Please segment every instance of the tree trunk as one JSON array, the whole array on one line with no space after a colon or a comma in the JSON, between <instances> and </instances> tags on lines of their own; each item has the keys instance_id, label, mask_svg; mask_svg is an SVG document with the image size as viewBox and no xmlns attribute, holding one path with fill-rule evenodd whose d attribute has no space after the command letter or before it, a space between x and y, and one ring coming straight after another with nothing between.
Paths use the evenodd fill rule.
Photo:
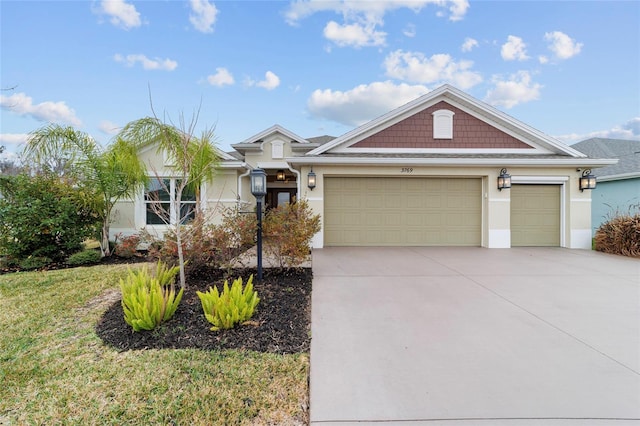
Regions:
<instances>
[{"instance_id":1,"label":"tree trunk","mask_svg":"<svg viewBox=\"0 0 640 426\"><path fill-rule=\"evenodd\" d=\"M101 253L103 257L107 257L111 256L110 246L109 241L109 222L106 218L103 222L102 229L102 240L100 245L101 247Z\"/></svg>"}]
</instances>

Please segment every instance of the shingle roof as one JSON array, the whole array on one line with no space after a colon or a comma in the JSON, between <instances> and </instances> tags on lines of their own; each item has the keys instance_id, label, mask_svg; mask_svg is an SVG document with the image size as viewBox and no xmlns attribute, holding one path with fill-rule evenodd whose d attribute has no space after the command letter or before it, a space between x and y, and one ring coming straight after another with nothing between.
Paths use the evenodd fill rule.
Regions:
<instances>
[{"instance_id":1,"label":"shingle roof","mask_svg":"<svg viewBox=\"0 0 640 426\"><path fill-rule=\"evenodd\" d=\"M591 158L614 158L619 160L617 164L595 169L592 173L598 177L603 177L622 175L632 175L628 177L637 177L640 173L640 141L616 139L598 138L592 138L572 145L573 148L586 154Z\"/></svg>"},{"instance_id":2,"label":"shingle roof","mask_svg":"<svg viewBox=\"0 0 640 426\"><path fill-rule=\"evenodd\" d=\"M316 143L320 145L322 145L331 141L335 139L337 137L326 135L322 135L324 136L311 137L306 139L311 143Z\"/></svg>"}]
</instances>

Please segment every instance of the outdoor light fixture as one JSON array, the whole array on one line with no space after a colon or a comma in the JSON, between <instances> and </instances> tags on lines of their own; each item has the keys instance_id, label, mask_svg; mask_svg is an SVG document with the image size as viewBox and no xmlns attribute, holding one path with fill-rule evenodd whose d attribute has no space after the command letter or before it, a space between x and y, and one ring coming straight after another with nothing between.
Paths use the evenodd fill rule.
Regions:
<instances>
[{"instance_id":1,"label":"outdoor light fixture","mask_svg":"<svg viewBox=\"0 0 640 426\"><path fill-rule=\"evenodd\" d=\"M590 190L595 188L596 186L596 176L592 175L590 169L587 169L583 171L582 175L583 176L579 178L579 188L581 192L585 190L585 189L589 189Z\"/></svg>"},{"instance_id":2,"label":"outdoor light fixture","mask_svg":"<svg viewBox=\"0 0 640 426\"><path fill-rule=\"evenodd\" d=\"M286 178L285 171L281 169L282 170L278 170L276 174L276 181L280 181L281 182L285 181Z\"/></svg>"},{"instance_id":3,"label":"outdoor light fixture","mask_svg":"<svg viewBox=\"0 0 640 426\"><path fill-rule=\"evenodd\" d=\"M497 179L497 186L498 190L507 189L511 187L511 177L508 173L507 175L507 170L508 169L505 168L501 169L500 174Z\"/></svg>"},{"instance_id":4,"label":"outdoor light fixture","mask_svg":"<svg viewBox=\"0 0 640 426\"><path fill-rule=\"evenodd\" d=\"M311 191L312 190L316 187L316 174L314 173L312 167L311 170L308 174L308 187Z\"/></svg>"},{"instance_id":5,"label":"outdoor light fixture","mask_svg":"<svg viewBox=\"0 0 640 426\"><path fill-rule=\"evenodd\" d=\"M262 281L262 203L266 194L266 173L263 169L257 168L252 170L250 174L251 184L251 192L255 197L257 202L256 211L258 224L257 229L257 281Z\"/></svg>"}]
</instances>

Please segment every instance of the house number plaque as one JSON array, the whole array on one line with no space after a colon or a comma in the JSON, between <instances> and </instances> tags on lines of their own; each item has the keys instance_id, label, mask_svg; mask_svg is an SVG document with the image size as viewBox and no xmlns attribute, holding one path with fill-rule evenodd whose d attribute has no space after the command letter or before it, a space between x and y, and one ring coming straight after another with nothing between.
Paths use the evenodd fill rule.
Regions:
<instances>
[{"instance_id":1,"label":"house number plaque","mask_svg":"<svg viewBox=\"0 0 640 426\"><path fill-rule=\"evenodd\" d=\"M401 173L405 173L405 174L409 173L413 173L413 169L414 170L412 167L405 167L401 168Z\"/></svg>"}]
</instances>

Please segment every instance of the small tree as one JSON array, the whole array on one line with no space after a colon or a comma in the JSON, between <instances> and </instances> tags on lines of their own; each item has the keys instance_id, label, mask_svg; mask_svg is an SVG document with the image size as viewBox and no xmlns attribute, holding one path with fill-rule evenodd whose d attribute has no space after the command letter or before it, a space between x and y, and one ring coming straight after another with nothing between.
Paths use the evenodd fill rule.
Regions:
<instances>
[{"instance_id":1,"label":"small tree","mask_svg":"<svg viewBox=\"0 0 640 426\"><path fill-rule=\"evenodd\" d=\"M99 212L102 224L101 251L103 256L110 256L109 235L111 213L117 201L124 197L132 196L137 188L147 180L146 172L143 165L137 156L136 146L118 138L104 150L91 136L72 127L65 127L55 124L50 124L31 133L23 153L24 159L35 165L41 173L58 175L74 185L97 191L100 197L96 199L95 210Z\"/></svg>"},{"instance_id":2,"label":"small tree","mask_svg":"<svg viewBox=\"0 0 640 426\"><path fill-rule=\"evenodd\" d=\"M151 203L152 208L165 224L171 227L175 235L180 269L180 285L183 289L186 284L184 261L184 244L193 237L192 230L186 225L192 215L192 211L180 209L184 192L189 191L195 194L195 216L204 214L200 208L200 190L202 183L212 179L219 159L214 146L214 128L206 129L199 137L193 136L197 122L197 114L187 126L182 116L179 129L154 117L147 117L129 123L122 130L119 136L124 140L139 147L156 144L158 153L163 153L171 162L172 176L175 180L173 195L169 211L162 208L162 203ZM153 170L159 184L166 193L170 193L170 189L158 170Z\"/></svg>"}]
</instances>

